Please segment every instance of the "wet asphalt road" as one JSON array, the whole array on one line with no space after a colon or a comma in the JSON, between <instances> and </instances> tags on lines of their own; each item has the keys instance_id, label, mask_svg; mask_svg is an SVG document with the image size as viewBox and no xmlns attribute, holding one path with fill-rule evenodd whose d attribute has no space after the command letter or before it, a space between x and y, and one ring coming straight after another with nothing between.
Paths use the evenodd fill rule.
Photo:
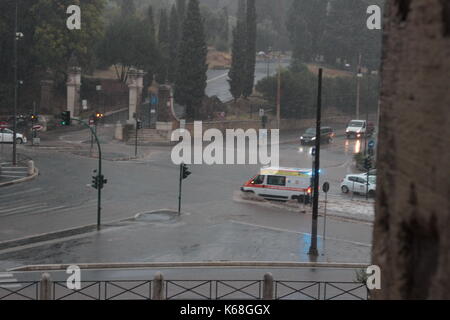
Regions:
<instances>
[{"instance_id":1,"label":"wet asphalt road","mask_svg":"<svg viewBox=\"0 0 450 320\"><path fill-rule=\"evenodd\" d=\"M48 150L38 151L30 151L21 149L35 160L36 165L40 170L40 176L34 181L0 189L0 240L2 241L84 225L96 223L97 203L97 192L90 187L92 172L97 167L97 160L62 152ZM248 223L263 224L280 228L290 228L295 225L294 231L306 232L309 228L309 223L303 222L301 217L287 213L286 219L278 219L283 213L281 209L258 206L235 201L240 186L259 171L259 165L191 165L192 175L184 181L183 194L183 211L191 213L204 222L226 221L232 219L239 219ZM151 158L138 162L122 162L104 161L104 175L109 180L103 192L102 213L103 222L130 217L138 213L162 209L177 209L179 167L172 164L170 157L170 148L158 147L145 147L151 150ZM340 197L347 197L340 194L339 184L344 175L351 171L351 159L358 142L338 138L330 145L325 145L322 154L322 181L328 180L332 185L330 193ZM300 148L297 143L280 145L280 165L309 168L312 160L308 147ZM355 241L370 242L370 236L344 232L337 233Z\"/></svg>"},{"instance_id":2,"label":"wet asphalt road","mask_svg":"<svg viewBox=\"0 0 450 320\"><path fill-rule=\"evenodd\" d=\"M184 182L182 216L175 224L157 224L140 221L125 223L103 230L101 234L94 233L60 242L54 241L45 245L0 255L1 268L8 268L26 264L43 263L142 261L206 261L210 260L261 261L307 261L308 240L311 227L311 216L290 210L239 201L239 186L259 171L259 165L191 165L192 175ZM0 240L7 240L89 224L96 223L96 191L90 187L92 171L97 166L97 160L75 155L65 150L33 150L21 148L20 151L32 157L41 173L38 179L27 183L0 189ZM109 181L103 193L103 222L130 217L138 213L156 210L177 208L178 166L173 165L170 159L170 147L142 147L140 151L150 157L137 161L104 161L104 172ZM322 261L369 262L372 226L368 224L329 219L327 225L327 252ZM332 187L330 192L334 197L343 198L339 190L340 179L351 170L351 157L361 146L359 142L336 138L332 144L323 146L322 159L322 181L329 181ZM311 167L310 147L300 147L298 143L280 144L280 162L282 166ZM110 151L123 152L124 146L110 145ZM324 222L320 217L319 226Z\"/></svg>"}]
</instances>

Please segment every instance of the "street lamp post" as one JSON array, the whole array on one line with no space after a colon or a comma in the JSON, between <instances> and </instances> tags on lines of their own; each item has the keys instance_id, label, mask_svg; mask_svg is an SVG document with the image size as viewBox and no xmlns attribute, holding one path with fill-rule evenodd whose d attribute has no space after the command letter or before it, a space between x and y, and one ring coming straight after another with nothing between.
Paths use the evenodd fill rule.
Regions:
<instances>
[{"instance_id":1,"label":"street lamp post","mask_svg":"<svg viewBox=\"0 0 450 320\"><path fill-rule=\"evenodd\" d=\"M361 62L362 56L363 55L359 54L359 60L357 74L357 89L356 114L356 119L360 120L359 119L360 115L360 96L361 82L361 78L363 77L361 69Z\"/></svg>"},{"instance_id":2,"label":"street lamp post","mask_svg":"<svg viewBox=\"0 0 450 320\"><path fill-rule=\"evenodd\" d=\"M18 32L17 28L18 22L18 0L16 0L15 5L15 13L14 36L14 99L13 122L13 154L12 158L13 166L17 165L17 140L16 142L17 134L17 115L18 93L18 59L17 55L18 55L17 51L18 41Z\"/></svg>"},{"instance_id":3,"label":"street lamp post","mask_svg":"<svg viewBox=\"0 0 450 320\"><path fill-rule=\"evenodd\" d=\"M319 185L320 163L320 147L321 143L320 139L321 125L321 118L322 96L322 86L323 70L324 69L320 68L318 78L318 90L317 105L316 128L315 155L313 177L314 180L313 185L313 200L312 223L311 242L308 254L313 257L318 257L317 241L318 221L319 194Z\"/></svg>"}]
</instances>

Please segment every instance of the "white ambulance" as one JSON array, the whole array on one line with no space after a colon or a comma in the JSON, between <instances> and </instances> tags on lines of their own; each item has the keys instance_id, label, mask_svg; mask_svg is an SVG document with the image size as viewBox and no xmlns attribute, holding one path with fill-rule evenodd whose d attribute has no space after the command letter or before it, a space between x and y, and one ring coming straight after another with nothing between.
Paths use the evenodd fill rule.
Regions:
<instances>
[{"instance_id":1,"label":"white ambulance","mask_svg":"<svg viewBox=\"0 0 450 320\"><path fill-rule=\"evenodd\" d=\"M269 167L260 169L260 173L248 181L241 187L241 191L247 193L252 193L265 199L283 201L304 199L306 197L310 198L312 190L311 185L312 170L310 169L287 168L277 167Z\"/></svg>"}]
</instances>

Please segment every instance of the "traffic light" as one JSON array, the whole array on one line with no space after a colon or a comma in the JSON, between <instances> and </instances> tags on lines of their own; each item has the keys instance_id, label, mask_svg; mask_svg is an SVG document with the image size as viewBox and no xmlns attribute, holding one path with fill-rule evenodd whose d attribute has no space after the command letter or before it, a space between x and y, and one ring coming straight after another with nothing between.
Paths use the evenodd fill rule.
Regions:
<instances>
[{"instance_id":1,"label":"traffic light","mask_svg":"<svg viewBox=\"0 0 450 320\"><path fill-rule=\"evenodd\" d=\"M96 170L94 170L94 176L92 176L92 182L91 186L95 189L103 189L105 184L107 184L107 179L105 179L103 175L98 175Z\"/></svg>"},{"instance_id":2,"label":"traffic light","mask_svg":"<svg viewBox=\"0 0 450 320\"><path fill-rule=\"evenodd\" d=\"M71 112L69 111L65 111L61 113L61 119L62 117L61 125L64 126L70 126L71 124Z\"/></svg>"},{"instance_id":3,"label":"traffic light","mask_svg":"<svg viewBox=\"0 0 450 320\"><path fill-rule=\"evenodd\" d=\"M139 130L143 128L143 126L142 121L137 121L137 129Z\"/></svg>"},{"instance_id":4,"label":"traffic light","mask_svg":"<svg viewBox=\"0 0 450 320\"><path fill-rule=\"evenodd\" d=\"M366 170L370 170L372 167L372 162L371 158L368 157L364 159L364 167Z\"/></svg>"},{"instance_id":5,"label":"traffic light","mask_svg":"<svg viewBox=\"0 0 450 320\"><path fill-rule=\"evenodd\" d=\"M30 116L30 118L32 123L35 123L37 120L37 115L33 114Z\"/></svg>"},{"instance_id":6,"label":"traffic light","mask_svg":"<svg viewBox=\"0 0 450 320\"><path fill-rule=\"evenodd\" d=\"M102 174L100 177L99 175L99 188L102 189L103 189L105 184L107 184L107 178L106 180Z\"/></svg>"},{"instance_id":7,"label":"traffic light","mask_svg":"<svg viewBox=\"0 0 450 320\"><path fill-rule=\"evenodd\" d=\"M104 116L105 115L99 112L96 112L93 117L94 121L94 124L97 124Z\"/></svg>"},{"instance_id":8,"label":"traffic light","mask_svg":"<svg viewBox=\"0 0 450 320\"><path fill-rule=\"evenodd\" d=\"M183 180L187 178L190 174L191 176L191 172L188 169L188 168L184 163L182 166L182 176Z\"/></svg>"},{"instance_id":9,"label":"traffic light","mask_svg":"<svg viewBox=\"0 0 450 320\"><path fill-rule=\"evenodd\" d=\"M99 185L99 181L98 177L99 179L98 175L94 175L93 177L92 175L92 182L91 186L95 189L98 189Z\"/></svg>"}]
</instances>

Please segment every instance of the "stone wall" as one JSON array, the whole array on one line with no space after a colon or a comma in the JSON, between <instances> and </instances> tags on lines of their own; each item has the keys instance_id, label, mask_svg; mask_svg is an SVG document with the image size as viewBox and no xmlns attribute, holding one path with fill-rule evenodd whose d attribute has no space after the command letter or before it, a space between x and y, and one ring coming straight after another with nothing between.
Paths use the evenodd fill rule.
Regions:
<instances>
[{"instance_id":1,"label":"stone wall","mask_svg":"<svg viewBox=\"0 0 450 320\"><path fill-rule=\"evenodd\" d=\"M450 65L449 0L392 0L387 2L385 15L380 124L378 163L378 184L373 249L373 263L381 266L382 290L375 292L375 299L450 299L450 148Z\"/></svg>"},{"instance_id":2,"label":"stone wall","mask_svg":"<svg viewBox=\"0 0 450 320\"><path fill-rule=\"evenodd\" d=\"M210 122L203 121L202 125L204 131L213 128L218 129L224 133L226 129L241 129L245 130L252 129L262 129L262 124L260 120L232 120L230 121L208 121ZM282 119L280 124L281 130L302 130L309 127L315 127L316 123L316 119ZM335 117L322 119L322 126L342 125L346 125L352 118L348 116L337 116ZM276 119L268 122L266 129L272 129L277 128L277 123ZM193 131L193 123L186 123L185 128L191 132Z\"/></svg>"}]
</instances>

